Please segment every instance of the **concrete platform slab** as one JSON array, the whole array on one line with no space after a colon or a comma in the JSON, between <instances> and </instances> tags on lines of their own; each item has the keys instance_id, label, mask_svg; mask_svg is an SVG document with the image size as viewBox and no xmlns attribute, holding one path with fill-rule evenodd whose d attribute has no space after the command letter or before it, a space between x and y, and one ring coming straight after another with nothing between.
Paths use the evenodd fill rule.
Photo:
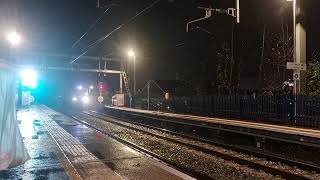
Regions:
<instances>
[{"instance_id":1,"label":"concrete platform slab","mask_svg":"<svg viewBox=\"0 0 320 180\"><path fill-rule=\"evenodd\" d=\"M253 136L281 141L298 144L315 147L320 147L320 130L316 129L302 128L296 127L292 127L281 125L275 125L271 124L237 120L217 118L200 116L190 115L152 111L137 109L128 108L122 107L118 107L106 106L105 108L109 111L120 111L124 113L132 113L129 115L138 116L143 118L144 115L156 120L158 118L162 120L166 120L172 122L179 123L192 124L197 126L208 127L214 129L235 133L243 134Z\"/></svg>"}]
</instances>

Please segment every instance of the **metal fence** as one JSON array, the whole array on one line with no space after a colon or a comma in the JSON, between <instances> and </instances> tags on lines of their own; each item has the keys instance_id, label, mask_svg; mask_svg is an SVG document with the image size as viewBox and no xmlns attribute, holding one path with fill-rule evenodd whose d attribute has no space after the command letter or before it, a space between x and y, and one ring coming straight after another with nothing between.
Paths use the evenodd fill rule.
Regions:
<instances>
[{"instance_id":1,"label":"metal fence","mask_svg":"<svg viewBox=\"0 0 320 180\"><path fill-rule=\"evenodd\" d=\"M167 101L163 98L155 97L150 98L149 109L163 111L187 114L201 115L205 116L249 120L281 124L287 124L308 127L320 128L320 97L315 97L299 95L298 96L288 95L278 95L274 96L258 95L212 95L208 96L182 97L173 97ZM137 108L147 109L148 105L147 98L136 98L133 105Z\"/></svg>"}]
</instances>

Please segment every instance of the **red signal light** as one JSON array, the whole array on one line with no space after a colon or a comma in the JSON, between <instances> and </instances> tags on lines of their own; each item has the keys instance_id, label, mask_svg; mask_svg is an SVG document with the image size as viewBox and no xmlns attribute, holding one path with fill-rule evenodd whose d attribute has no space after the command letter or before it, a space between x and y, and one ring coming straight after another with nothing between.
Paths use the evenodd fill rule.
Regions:
<instances>
[{"instance_id":1,"label":"red signal light","mask_svg":"<svg viewBox=\"0 0 320 180\"><path fill-rule=\"evenodd\" d=\"M98 87L100 92L107 90L106 89L106 84L103 82L99 82L99 83Z\"/></svg>"}]
</instances>

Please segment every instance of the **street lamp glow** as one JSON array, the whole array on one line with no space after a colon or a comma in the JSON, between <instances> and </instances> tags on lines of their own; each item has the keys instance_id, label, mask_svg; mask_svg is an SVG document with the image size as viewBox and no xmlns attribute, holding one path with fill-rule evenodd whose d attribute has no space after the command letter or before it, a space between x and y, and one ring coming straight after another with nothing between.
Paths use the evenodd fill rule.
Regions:
<instances>
[{"instance_id":1,"label":"street lamp glow","mask_svg":"<svg viewBox=\"0 0 320 180\"><path fill-rule=\"evenodd\" d=\"M21 41L21 37L20 36L17 32L14 31L7 34L7 39L9 43L13 46L15 46L19 45Z\"/></svg>"},{"instance_id":2,"label":"street lamp glow","mask_svg":"<svg viewBox=\"0 0 320 180\"><path fill-rule=\"evenodd\" d=\"M128 51L128 56L130 57L134 57L135 55L135 53L132 49Z\"/></svg>"},{"instance_id":3,"label":"street lamp glow","mask_svg":"<svg viewBox=\"0 0 320 180\"><path fill-rule=\"evenodd\" d=\"M81 85L77 86L77 88L78 90L82 90L83 89L82 85Z\"/></svg>"},{"instance_id":4,"label":"street lamp glow","mask_svg":"<svg viewBox=\"0 0 320 180\"><path fill-rule=\"evenodd\" d=\"M94 90L94 86L92 84L89 88L92 90L93 88Z\"/></svg>"},{"instance_id":5,"label":"street lamp glow","mask_svg":"<svg viewBox=\"0 0 320 180\"><path fill-rule=\"evenodd\" d=\"M77 101L77 97L73 97L72 100L72 101L76 102Z\"/></svg>"}]
</instances>

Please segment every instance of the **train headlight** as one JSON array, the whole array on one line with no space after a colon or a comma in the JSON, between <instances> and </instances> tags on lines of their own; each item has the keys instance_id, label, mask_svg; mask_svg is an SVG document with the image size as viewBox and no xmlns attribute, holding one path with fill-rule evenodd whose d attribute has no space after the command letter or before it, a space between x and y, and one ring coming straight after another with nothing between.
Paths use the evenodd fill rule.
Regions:
<instances>
[{"instance_id":1,"label":"train headlight","mask_svg":"<svg viewBox=\"0 0 320 180\"><path fill-rule=\"evenodd\" d=\"M84 96L82 97L82 101L84 104L88 104L89 102L89 97L88 96Z\"/></svg>"}]
</instances>

